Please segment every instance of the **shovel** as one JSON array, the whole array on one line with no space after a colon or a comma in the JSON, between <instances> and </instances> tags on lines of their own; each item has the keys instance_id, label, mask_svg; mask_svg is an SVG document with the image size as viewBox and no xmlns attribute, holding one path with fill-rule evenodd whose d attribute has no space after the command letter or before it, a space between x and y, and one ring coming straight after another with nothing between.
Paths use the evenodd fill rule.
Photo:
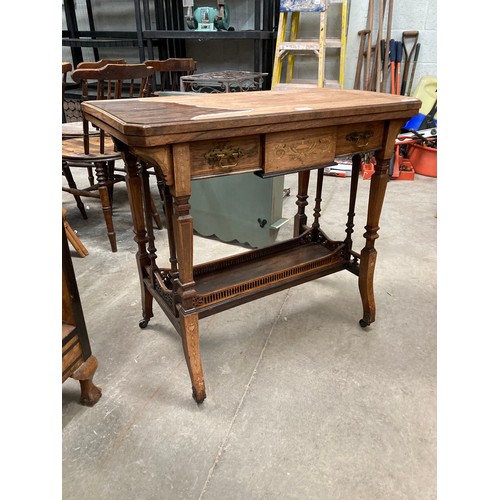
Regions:
<instances>
[{"instance_id":1,"label":"shovel","mask_svg":"<svg viewBox=\"0 0 500 500\"><path fill-rule=\"evenodd\" d=\"M410 63L417 44L419 33L418 31L405 31L402 35L402 46L404 53L404 67L401 87L400 94L405 95L406 86L409 72L410 68ZM412 47L409 52L407 46L405 39L410 39L410 37L414 39Z\"/></svg>"}]
</instances>

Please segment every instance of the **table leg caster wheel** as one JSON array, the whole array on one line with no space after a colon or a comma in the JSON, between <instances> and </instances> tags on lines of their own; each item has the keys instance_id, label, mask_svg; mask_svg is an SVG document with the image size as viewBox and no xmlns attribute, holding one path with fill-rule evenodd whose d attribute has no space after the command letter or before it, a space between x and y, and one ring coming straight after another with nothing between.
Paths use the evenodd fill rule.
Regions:
<instances>
[{"instance_id":1,"label":"table leg caster wheel","mask_svg":"<svg viewBox=\"0 0 500 500\"><path fill-rule=\"evenodd\" d=\"M148 319L144 318L142 319L141 319L139 323L139 327L142 329L146 328L149 322L149 317Z\"/></svg>"}]
</instances>

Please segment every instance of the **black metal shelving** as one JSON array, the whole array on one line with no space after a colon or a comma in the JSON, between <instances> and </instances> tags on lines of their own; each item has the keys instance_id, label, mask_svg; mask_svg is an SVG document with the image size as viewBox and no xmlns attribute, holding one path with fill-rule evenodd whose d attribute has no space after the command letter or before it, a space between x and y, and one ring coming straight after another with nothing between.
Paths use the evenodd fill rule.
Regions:
<instances>
[{"instance_id":1,"label":"black metal shelving","mask_svg":"<svg viewBox=\"0 0 500 500\"><path fill-rule=\"evenodd\" d=\"M133 0L135 17L136 31L96 31L91 0L86 0L86 12L88 19L89 30L79 30L74 0L64 0L67 29L62 31L62 46L70 47L74 66L83 60L82 47L92 47L95 60L99 60L99 49L113 47L137 47L139 61L155 58L155 51L159 59L174 57L190 57L186 50L186 40L198 40L207 41L220 40L224 41L245 40L254 45L254 56L253 67L254 71L272 74L275 41L279 12L279 0L254 0L254 30L204 32L185 30L182 0ZM263 87L268 88L270 83L270 75Z\"/></svg>"}]
</instances>

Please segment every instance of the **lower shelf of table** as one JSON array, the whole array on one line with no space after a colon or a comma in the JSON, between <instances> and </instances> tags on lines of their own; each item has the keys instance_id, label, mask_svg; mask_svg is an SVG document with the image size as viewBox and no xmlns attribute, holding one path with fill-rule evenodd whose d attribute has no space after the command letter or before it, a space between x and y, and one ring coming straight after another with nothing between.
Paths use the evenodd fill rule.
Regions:
<instances>
[{"instance_id":1,"label":"lower shelf of table","mask_svg":"<svg viewBox=\"0 0 500 500\"><path fill-rule=\"evenodd\" d=\"M198 313L201 318L275 292L345 269L349 265L350 255L344 243L330 240L321 232L309 231L299 237L259 249L199 265L194 267L194 277L196 294L193 300L193 313ZM152 291L156 299L160 299L175 313L176 296L175 291L175 278L170 269L155 269L154 274L154 287ZM147 278L145 284L152 283Z\"/></svg>"}]
</instances>

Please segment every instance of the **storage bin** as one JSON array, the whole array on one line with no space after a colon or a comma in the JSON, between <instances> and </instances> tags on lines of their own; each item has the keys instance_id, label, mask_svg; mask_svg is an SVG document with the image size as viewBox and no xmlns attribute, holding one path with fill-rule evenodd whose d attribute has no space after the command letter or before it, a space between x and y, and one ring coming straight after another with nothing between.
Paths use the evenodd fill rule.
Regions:
<instances>
[{"instance_id":1,"label":"storage bin","mask_svg":"<svg viewBox=\"0 0 500 500\"><path fill-rule=\"evenodd\" d=\"M417 144L410 144L407 148L407 158L410 160L415 172L422 175L433 177L437 177L437 149L424 146Z\"/></svg>"}]
</instances>

